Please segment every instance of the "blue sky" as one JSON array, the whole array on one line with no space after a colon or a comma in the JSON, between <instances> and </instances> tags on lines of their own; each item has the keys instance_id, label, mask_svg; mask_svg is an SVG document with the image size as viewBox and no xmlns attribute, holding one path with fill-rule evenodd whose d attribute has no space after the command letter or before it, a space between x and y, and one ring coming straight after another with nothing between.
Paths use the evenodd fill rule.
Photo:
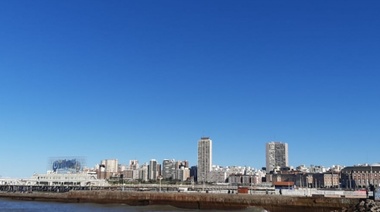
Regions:
<instances>
[{"instance_id":1,"label":"blue sky","mask_svg":"<svg viewBox=\"0 0 380 212\"><path fill-rule=\"evenodd\" d=\"M0 1L0 161L2 165L0 177L30 177L34 172L45 173L49 157L72 156L85 157L87 166L93 166L102 159L117 158L120 163L126 163L131 159L138 159L141 164L154 158L160 162L164 159L189 160L191 166L197 163L197 142L201 136L210 136L213 141L213 163L221 165L244 165L260 168L265 166L265 142L280 141L289 143L289 165L311 164L329 166L335 164L348 165L379 162L380 127L380 3L376 1L136 1L41 1Z\"/></svg>"}]
</instances>

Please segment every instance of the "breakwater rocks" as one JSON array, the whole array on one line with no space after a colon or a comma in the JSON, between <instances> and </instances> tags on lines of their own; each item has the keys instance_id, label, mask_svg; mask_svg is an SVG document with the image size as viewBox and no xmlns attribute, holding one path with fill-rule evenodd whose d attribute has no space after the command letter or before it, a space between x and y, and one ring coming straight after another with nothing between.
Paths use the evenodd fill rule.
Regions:
<instances>
[{"instance_id":1,"label":"breakwater rocks","mask_svg":"<svg viewBox=\"0 0 380 212\"><path fill-rule=\"evenodd\" d=\"M350 208L345 208L341 211L344 212L349 212L353 211L364 212L379 212L380 210L380 202L375 202L374 200L366 199L367 200L362 200L357 204L354 206Z\"/></svg>"},{"instance_id":2,"label":"breakwater rocks","mask_svg":"<svg viewBox=\"0 0 380 212\"><path fill-rule=\"evenodd\" d=\"M81 203L83 202L100 203L104 204L109 203L118 203L136 206L153 205L171 205L179 208L198 209L211 209L234 210L244 209L252 206L256 207L260 207L272 212L283 211L340 211L344 208L351 208L359 203L360 199L338 198L312 197L297 197L273 195L259 195L237 194L222 194L200 193L180 193L174 192L170 193L150 192L136 192L114 191L106 191L72 191L64 193L41 193L37 192L31 193L0 193L0 197L24 200L67 202L76 202Z\"/></svg>"}]
</instances>

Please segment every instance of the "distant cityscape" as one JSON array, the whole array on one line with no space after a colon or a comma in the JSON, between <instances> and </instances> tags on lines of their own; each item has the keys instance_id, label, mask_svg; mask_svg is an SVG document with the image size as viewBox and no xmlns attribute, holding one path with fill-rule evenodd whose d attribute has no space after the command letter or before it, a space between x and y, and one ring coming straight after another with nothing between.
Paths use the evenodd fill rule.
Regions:
<instances>
[{"instance_id":1,"label":"distant cityscape","mask_svg":"<svg viewBox=\"0 0 380 212\"><path fill-rule=\"evenodd\" d=\"M90 173L99 180L105 180L109 182L122 180L125 183L154 183L163 181L171 183L208 184L222 184L234 186L263 186L313 188L333 188L356 189L375 187L376 188L380 186L380 164L369 164L355 165L344 167L337 164L327 168L317 165L309 165L311 166L300 165L296 167L289 166L288 144L281 142L270 142L266 143L266 166L259 169L246 166L221 166L213 164L212 159L212 140L208 137L201 137L198 143L198 151L197 164L191 166L187 160L164 159L161 163L154 159L142 164L137 160L130 160L128 164L121 164L118 159L105 159L100 161L100 163L91 168L82 167L80 159L67 159L55 160L51 162L51 169L47 174ZM38 178L44 179L45 174L35 174Z\"/></svg>"}]
</instances>

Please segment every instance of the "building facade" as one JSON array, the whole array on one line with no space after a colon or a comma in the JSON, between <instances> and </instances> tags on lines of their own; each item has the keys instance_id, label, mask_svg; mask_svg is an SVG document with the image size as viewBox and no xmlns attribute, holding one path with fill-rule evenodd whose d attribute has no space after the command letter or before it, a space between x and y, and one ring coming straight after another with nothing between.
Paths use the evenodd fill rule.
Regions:
<instances>
[{"instance_id":1,"label":"building facade","mask_svg":"<svg viewBox=\"0 0 380 212\"><path fill-rule=\"evenodd\" d=\"M119 171L119 167L118 160L116 159L105 159L104 161L103 159L99 165L99 179L108 179L112 177L117 175Z\"/></svg>"},{"instance_id":2,"label":"building facade","mask_svg":"<svg viewBox=\"0 0 380 212\"><path fill-rule=\"evenodd\" d=\"M266 171L269 172L278 167L288 167L288 145L287 143L277 142L270 142L266 144Z\"/></svg>"},{"instance_id":3,"label":"building facade","mask_svg":"<svg viewBox=\"0 0 380 212\"><path fill-rule=\"evenodd\" d=\"M148 178L149 180L153 180L153 181L157 180L158 174L157 165L157 161L154 159L152 159L149 164L148 169Z\"/></svg>"},{"instance_id":4,"label":"building facade","mask_svg":"<svg viewBox=\"0 0 380 212\"><path fill-rule=\"evenodd\" d=\"M168 180L172 180L174 179L175 171L175 160L173 159L164 159L162 163L162 175L163 179Z\"/></svg>"},{"instance_id":5,"label":"building facade","mask_svg":"<svg viewBox=\"0 0 380 212\"><path fill-rule=\"evenodd\" d=\"M208 176L212 168L212 140L208 137L202 137L198 142L198 161L197 174L197 178L198 182L205 182L208 180Z\"/></svg>"},{"instance_id":6,"label":"building facade","mask_svg":"<svg viewBox=\"0 0 380 212\"><path fill-rule=\"evenodd\" d=\"M129 163L129 169L132 170L137 170L139 168L139 164L138 160L130 160Z\"/></svg>"},{"instance_id":7,"label":"building facade","mask_svg":"<svg viewBox=\"0 0 380 212\"><path fill-rule=\"evenodd\" d=\"M343 168L341 172L342 183L342 187L345 188L354 189L363 188L367 188L371 185L372 185L377 188L380 187L380 164L375 164L371 165L365 164L367 165L355 166L351 166Z\"/></svg>"}]
</instances>

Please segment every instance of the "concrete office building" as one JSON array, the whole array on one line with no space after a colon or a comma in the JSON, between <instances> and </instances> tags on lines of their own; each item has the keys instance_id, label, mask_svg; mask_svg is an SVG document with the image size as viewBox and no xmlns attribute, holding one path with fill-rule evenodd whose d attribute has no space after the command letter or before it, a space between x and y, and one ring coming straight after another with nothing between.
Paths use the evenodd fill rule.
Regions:
<instances>
[{"instance_id":1,"label":"concrete office building","mask_svg":"<svg viewBox=\"0 0 380 212\"><path fill-rule=\"evenodd\" d=\"M288 145L287 143L277 142L270 142L266 144L266 169L267 173L268 173L278 167L288 167Z\"/></svg>"},{"instance_id":2,"label":"concrete office building","mask_svg":"<svg viewBox=\"0 0 380 212\"><path fill-rule=\"evenodd\" d=\"M198 142L198 161L197 174L197 178L198 182L204 182L208 181L208 176L210 172L212 169L212 140L208 137L202 137Z\"/></svg>"}]
</instances>

